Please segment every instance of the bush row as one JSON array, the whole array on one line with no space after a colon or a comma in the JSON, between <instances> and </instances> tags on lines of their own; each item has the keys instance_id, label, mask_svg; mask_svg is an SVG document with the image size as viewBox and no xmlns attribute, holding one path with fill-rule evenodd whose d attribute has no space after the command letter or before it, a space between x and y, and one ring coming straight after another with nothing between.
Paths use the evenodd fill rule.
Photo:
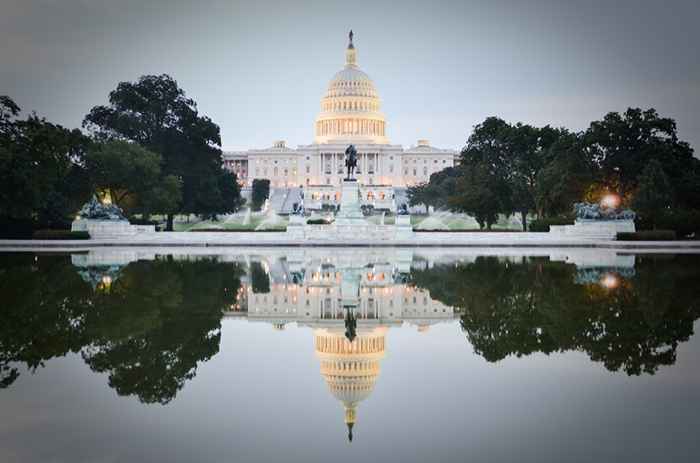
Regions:
<instances>
[{"instance_id":1,"label":"bush row","mask_svg":"<svg viewBox=\"0 0 700 463\"><path fill-rule=\"evenodd\" d=\"M84 240L90 238L89 233L85 231L58 230L50 229L46 229L44 230L38 230L34 231L32 238L38 240Z\"/></svg>"},{"instance_id":2,"label":"bush row","mask_svg":"<svg viewBox=\"0 0 700 463\"><path fill-rule=\"evenodd\" d=\"M656 229L673 230L679 238L687 238L692 236L696 237L700 236L700 210L691 210L677 209L673 210L668 210L655 220ZM652 226L651 222L647 220L643 217L639 217L636 222L636 226L638 230L650 230Z\"/></svg>"},{"instance_id":3,"label":"bush row","mask_svg":"<svg viewBox=\"0 0 700 463\"><path fill-rule=\"evenodd\" d=\"M621 232L617 234L617 241L671 241L675 240L677 236L675 231L671 230L645 230L647 231L627 232Z\"/></svg>"}]
</instances>

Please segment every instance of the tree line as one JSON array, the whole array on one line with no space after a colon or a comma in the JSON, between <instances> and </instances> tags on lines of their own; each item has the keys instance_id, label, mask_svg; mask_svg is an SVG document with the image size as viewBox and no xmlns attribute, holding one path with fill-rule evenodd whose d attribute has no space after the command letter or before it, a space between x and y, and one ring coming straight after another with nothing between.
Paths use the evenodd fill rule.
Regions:
<instances>
[{"instance_id":1,"label":"tree line","mask_svg":"<svg viewBox=\"0 0 700 463\"><path fill-rule=\"evenodd\" d=\"M496 117L489 117L475 127L461 152L458 165L433 174L428 182L408 189L410 205L424 205L467 213L475 217L481 228L491 228L500 215L520 214L526 230L528 217L571 219L572 203L583 201L598 202L604 195L612 193L619 195L623 205L637 210L642 228L691 221L700 227L700 163L689 144L678 139L676 124L673 119L661 117L654 109L645 110L630 108L622 114L615 112L608 113L602 120L592 122L587 130L577 133L564 128L540 127L519 123L512 124Z\"/></svg>"},{"instance_id":2,"label":"tree line","mask_svg":"<svg viewBox=\"0 0 700 463\"><path fill-rule=\"evenodd\" d=\"M167 75L146 75L134 82L121 82L109 95L108 104L93 107L83 120L82 129L67 129L33 113L22 120L19 107L9 96L0 96L0 178L0 220L5 228L67 228L82 204L94 193L108 197L130 216L138 214L147 219L154 214L167 215L167 228L172 229L174 214L198 214L206 218L238 210L243 203L236 175L222 168L220 128L210 119L199 113L195 101L187 97L174 79Z\"/></svg>"}]
</instances>

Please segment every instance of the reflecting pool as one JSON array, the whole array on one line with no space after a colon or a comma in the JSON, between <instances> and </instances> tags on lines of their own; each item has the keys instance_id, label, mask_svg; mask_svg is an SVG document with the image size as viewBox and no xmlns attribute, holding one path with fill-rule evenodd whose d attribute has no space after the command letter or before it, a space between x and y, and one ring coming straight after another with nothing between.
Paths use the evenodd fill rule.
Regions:
<instances>
[{"instance_id":1,"label":"reflecting pool","mask_svg":"<svg viewBox=\"0 0 700 463\"><path fill-rule=\"evenodd\" d=\"M390 248L128 249L107 248L77 253L3 253L0 261L0 462L121 462L422 461L527 462L652 461L695 462L700 456L700 340L694 335L700 316L700 254L634 254L592 249L422 249Z\"/></svg>"}]
</instances>

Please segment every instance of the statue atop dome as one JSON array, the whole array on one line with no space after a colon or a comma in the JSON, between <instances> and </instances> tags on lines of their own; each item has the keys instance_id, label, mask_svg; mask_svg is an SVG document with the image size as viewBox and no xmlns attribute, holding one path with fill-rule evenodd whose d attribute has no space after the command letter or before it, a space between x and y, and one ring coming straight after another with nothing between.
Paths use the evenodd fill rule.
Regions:
<instances>
[{"instance_id":1,"label":"statue atop dome","mask_svg":"<svg viewBox=\"0 0 700 463\"><path fill-rule=\"evenodd\" d=\"M353 40L354 34L352 30L353 29L351 29L348 35L349 39L349 43L348 48L354 48Z\"/></svg>"}]
</instances>

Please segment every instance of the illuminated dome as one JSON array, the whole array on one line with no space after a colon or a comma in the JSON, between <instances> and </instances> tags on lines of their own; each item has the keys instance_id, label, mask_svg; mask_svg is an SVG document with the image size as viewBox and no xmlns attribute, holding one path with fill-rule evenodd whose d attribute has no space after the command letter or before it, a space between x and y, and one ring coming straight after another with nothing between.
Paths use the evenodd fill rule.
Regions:
<instances>
[{"instance_id":1,"label":"illuminated dome","mask_svg":"<svg viewBox=\"0 0 700 463\"><path fill-rule=\"evenodd\" d=\"M316 329L315 334L315 346L316 354L320 360L321 374L328 386L331 393L342 403L345 410L345 422L348 427L350 440L352 440L352 430L356 417L356 406L370 395L380 371L380 361L384 356L386 328L381 327L365 333L359 333L352 343L346 338L342 331L335 331L324 329Z\"/></svg>"},{"instance_id":2,"label":"illuminated dome","mask_svg":"<svg viewBox=\"0 0 700 463\"><path fill-rule=\"evenodd\" d=\"M386 143L384 115L380 111L380 100L374 84L368 75L356 65L357 53L352 40L353 35L351 30L349 43L346 52L346 66L334 75L329 84L326 92L321 100L320 111L315 123L315 143L351 142L356 143Z\"/></svg>"}]
</instances>

